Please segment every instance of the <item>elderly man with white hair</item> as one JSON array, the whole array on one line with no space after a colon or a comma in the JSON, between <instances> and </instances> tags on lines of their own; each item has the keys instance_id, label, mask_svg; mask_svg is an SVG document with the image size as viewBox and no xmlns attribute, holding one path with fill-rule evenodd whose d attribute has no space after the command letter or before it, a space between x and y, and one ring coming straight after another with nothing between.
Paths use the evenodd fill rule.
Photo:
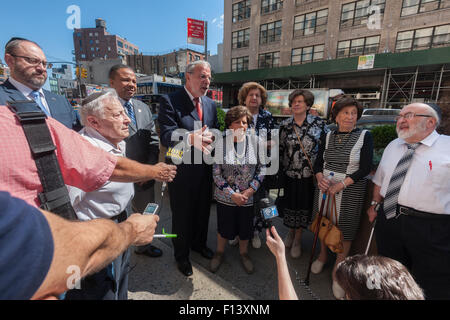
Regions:
<instances>
[{"instance_id":1,"label":"elderly man with white hair","mask_svg":"<svg viewBox=\"0 0 450 320\"><path fill-rule=\"evenodd\" d=\"M120 157L125 157L125 140L129 135L128 126L131 120L127 115L115 91L105 91L92 94L84 100L80 110L81 120L85 127L80 131L81 135L94 145L108 152ZM134 188L132 183L108 181L96 191L86 192L74 187L69 187L69 194L72 205L79 219L84 221L102 218L110 219L118 223L125 221L131 212L130 203L134 194ZM130 254L127 250L115 260L106 268L93 275L88 277L81 282L81 289L70 290L67 294L65 299L88 300L127 300L129 259Z\"/></svg>"},{"instance_id":2,"label":"elderly man with white hair","mask_svg":"<svg viewBox=\"0 0 450 320\"><path fill-rule=\"evenodd\" d=\"M436 130L440 123L442 115L440 108L434 104L414 103L404 107L397 118L397 128L398 138L390 143L386 148L373 181L375 185L371 205L367 212L371 222L377 217L376 230L376 241L379 254L399 261L407 267L424 290L427 299L450 299L450 137L438 134Z\"/></svg>"}]
</instances>

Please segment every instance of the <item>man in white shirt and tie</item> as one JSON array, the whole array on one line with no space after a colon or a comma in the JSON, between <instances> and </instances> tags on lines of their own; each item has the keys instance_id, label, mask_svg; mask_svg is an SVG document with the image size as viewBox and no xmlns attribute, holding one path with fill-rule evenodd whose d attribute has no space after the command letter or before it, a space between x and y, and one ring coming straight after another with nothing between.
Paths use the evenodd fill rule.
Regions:
<instances>
[{"instance_id":1,"label":"man in white shirt and tie","mask_svg":"<svg viewBox=\"0 0 450 320\"><path fill-rule=\"evenodd\" d=\"M367 213L371 222L377 218L376 229L376 238L378 253L401 262L408 268L424 291L427 299L450 299L450 137L438 134L436 130L442 118L442 112L436 104L413 103L403 108L397 119L397 131L399 138L391 142L386 148L373 181L374 185L373 200Z\"/></svg>"},{"instance_id":2,"label":"man in white shirt and tie","mask_svg":"<svg viewBox=\"0 0 450 320\"><path fill-rule=\"evenodd\" d=\"M7 101L34 100L45 113L49 117L51 117L64 124L66 127L77 130L81 128L76 116L76 112L65 97L54 94L52 92L42 89L47 79L47 61L44 53L37 43L21 38L13 38L5 45L5 56L4 58L10 69L10 78L0 85L0 105L6 105Z\"/></svg>"}]
</instances>

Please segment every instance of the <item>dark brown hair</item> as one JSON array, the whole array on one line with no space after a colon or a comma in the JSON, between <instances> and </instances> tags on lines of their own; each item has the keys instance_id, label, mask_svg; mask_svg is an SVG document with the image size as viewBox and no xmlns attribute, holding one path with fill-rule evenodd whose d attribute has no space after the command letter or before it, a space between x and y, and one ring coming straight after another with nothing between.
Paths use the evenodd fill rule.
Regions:
<instances>
[{"instance_id":1,"label":"dark brown hair","mask_svg":"<svg viewBox=\"0 0 450 320\"><path fill-rule=\"evenodd\" d=\"M337 266L336 275L336 280L345 292L349 299L354 300L424 300L424 296L423 292L407 269L399 262L389 258L380 256L355 255L348 257Z\"/></svg>"},{"instance_id":2,"label":"dark brown hair","mask_svg":"<svg viewBox=\"0 0 450 320\"><path fill-rule=\"evenodd\" d=\"M225 119L225 124L227 129L230 127L233 122L245 116L247 117L247 122L249 127L253 120L253 119L251 114L247 107L243 106L235 106L230 109L226 114Z\"/></svg>"},{"instance_id":3,"label":"dark brown hair","mask_svg":"<svg viewBox=\"0 0 450 320\"><path fill-rule=\"evenodd\" d=\"M336 102L333 107L331 111L332 121L336 122L336 118L340 111L344 108L350 106L355 106L357 110L357 120L359 120L360 119L362 115L363 109L362 105L355 99L353 97L346 95L342 95Z\"/></svg>"},{"instance_id":4,"label":"dark brown hair","mask_svg":"<svg viewBox=\"0 0 450 320\"><path fill-rule=\"evenodd\" d=\"M295 89L289 96L289 107L292 107L292 104L295 99L299 96L303 96L305 102L308 108L308 110L313 106L314 102L315 99L313 94L308 90L302 89Z\"/></svg>"},{"instance_id":5,"label":"dark brown hair","mask_svg":"<svg viewBox=\"0 0 450 320\"><path fill-rule=\"evenodd\" d=\"M246 99L250 91L255 89L259 89L261 96L262 101L261 106L265 106L267 102L267 94L266 90L263 86L258 83L254 82L248 82L243 85L240 89L238 94L238 98L239 104L244 106L245 104Z\"/></svg>"}]
</instances>

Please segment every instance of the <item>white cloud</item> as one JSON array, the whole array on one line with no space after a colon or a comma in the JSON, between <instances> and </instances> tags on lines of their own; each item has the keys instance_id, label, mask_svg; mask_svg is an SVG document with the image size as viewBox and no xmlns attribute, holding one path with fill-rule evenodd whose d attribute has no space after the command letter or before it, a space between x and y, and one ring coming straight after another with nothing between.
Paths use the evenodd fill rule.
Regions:
<instances>
[{"instance_id":1,"label":"white cloud","mask_svg":"<svg viewBox=\"0 0 450 320\"><path fill-rule=\"evenodd\" d=\"M219 17L217 17L212 20L212 24L217 26L217 28L222 29L223 29L224 23L224 16L223 14Z\"/></svg>"}]
</instances>

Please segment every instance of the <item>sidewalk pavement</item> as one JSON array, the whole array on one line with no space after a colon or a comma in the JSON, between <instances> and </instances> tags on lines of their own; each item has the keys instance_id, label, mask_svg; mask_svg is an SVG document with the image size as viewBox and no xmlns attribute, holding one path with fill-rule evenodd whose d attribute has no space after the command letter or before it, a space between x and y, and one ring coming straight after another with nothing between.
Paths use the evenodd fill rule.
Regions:
<instances>
[{"instance_id":1,"label":"sidewalk pavement","mask_svg":"<svg viewBox=\"0 0 450 320\"><path fill-rule=\"evenodd\" d=\"M173 255L172 242L167 239L155 239L153 244L163 250L163 256L158 258L151 258L133 253L131 257L131 269L129 281L129 299L138 300L278 300L278 291L277 272L275 259L265 243L265 234L261 234L262 242L261 248L255 250L249 243L249 255L255 267L255 272L249 276L244 270L240 262L238 247L227 246L225 253L225 259L220 268L215 274L209 271L209 261L196 252L191 252L191 261L193 268L193 276L187 278L178 271ZM304 280L307 271L313 239L313 233L304 230L302 237L302 254L300 258L294 260L287 252L287 259L292 281L300 300L312 300L313 298L305 287L301 285L300 280ZM331 272L335 258L329 253L329 259L321 274L317 275L311 274L310 281L310 288L315 295L322 300L334 300L331 288ZM211 208L207 246L214 251L216 250L217 232L216 207L214 203ZM171 226L171 213L167 193L164 200L164 204L160 214L160 221L156 233L161 233L163 226L170 234ZM274 224L283 239L288 231L280 218L274 218ZM160 204L160 182L155 187L157 200Z\"/></svg>"}]
</instances>

